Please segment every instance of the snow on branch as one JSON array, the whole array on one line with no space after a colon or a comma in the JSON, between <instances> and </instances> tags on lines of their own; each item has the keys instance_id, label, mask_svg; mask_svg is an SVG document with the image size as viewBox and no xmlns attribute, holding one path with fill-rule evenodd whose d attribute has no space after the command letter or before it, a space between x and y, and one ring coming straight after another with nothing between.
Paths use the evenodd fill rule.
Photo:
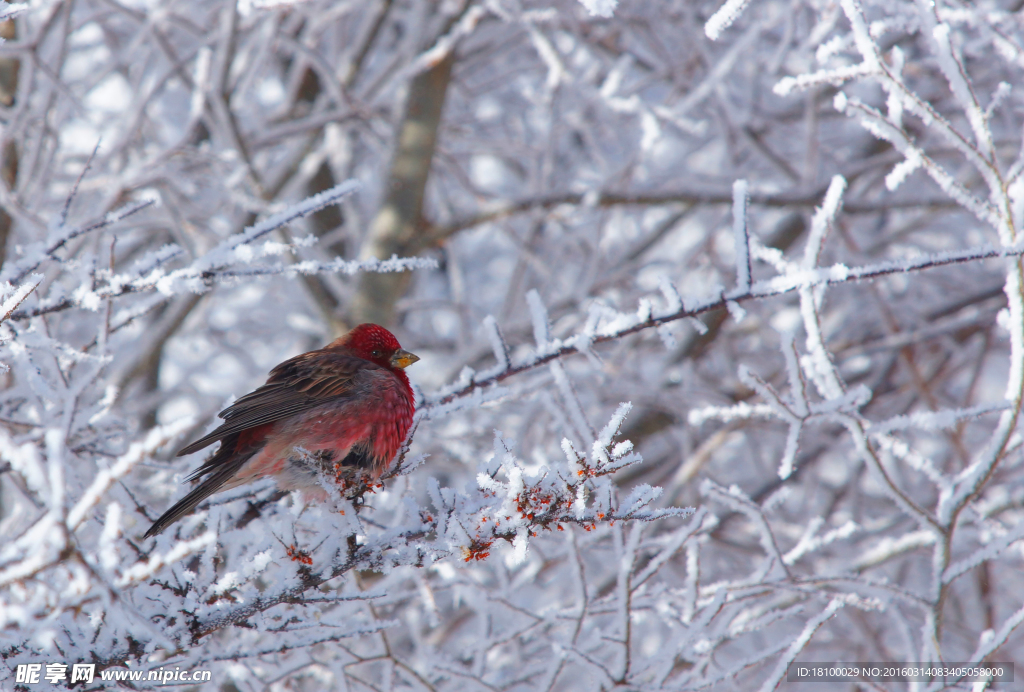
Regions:
<instances>
[{"instance_id":1,"label":"snow on branch","mask_svg":"<svg viewBox=\"0 0 1024 692\"><path fill-rule=\"evenodd\" d=\"M619 0L580 0L580 2L588 12L592 16L607 18L612 17L617 6Z\"/></svg>"},{"instance_id":2,"label":"snow on branch","mask_svg":"<svg viewBox=\"0 0 1024 692\"><path fill-rule=\"evenodd\" d=\"M1004 402L994 402L958 409L949 409L937 411L919 411L909 414L897 416L872 424L869 429L871 433L885 433L913 428L927 430L939 430L953 428L960 422L1007 409L1008 404Z\"/></svg>"},{"instance_id":3,"label":"snow on branch","mask_svg":"<svg viewBox=\"0 0 1024 692\"><path fill-rule=\"evenodd\" d=\"M857 117L861 126L878 138L888 142L905 156L909 165L922 166L928 174L950 198L982 220L996 229L1000 228L1000 218L998 212L988 200L980 199L961 184L953 175L914 144L910 136L902 129L894 126L876 109L853 97L848 97L841 91L835 98L836 111Z\"/></svg>"},{"instance_id":4,"label":"snow on branch","mask_svg":"<svg viewBox=\"0 0 1024 692\"><path fill-rule=\"evenodd\" d=\"M987 560L992 560L1014 543L1024 538L1024 522L1020 522L1010 530L1000 536L990 539L989 543L964 559L952 563L942 573L942 581L946 583L952 582L956 578L981 564Z\"/></svg>"},{"instance_id":5,"label":"snow on branch","mask_svg":"<svg viewBox=\"0 0 1024 692\"><path fill-rule=\"evenodd\" d=\"M0 159L0 358L7 363L0 400L0 688L15 686L20 666L64 659L135 672L212 668L215 687L458 690L774 690L791 662L883 650L904 661L998 660L1019 655L1024 366L1023 171L1020 17L1004 7L859 0L794 5L783 0L718 0L695 29L668 3L616 7L615 0L523 9L515 3L339 3L326 15L310 2L210 7L187 0L176 17L151 0L94 11L79 2L36 7L2 26L0 99L8 117ZM346 274L429 269L393 293L396 335L423 360L408 373L417 387L415 425L393 463L378 479L298 449L328 499L320 504L262 481L214 497L153 541L139 539L195 462L172 455L231 398L261 383L271 365L322 342L359 290ZM446 97L437 156L421 158L426 210L407 230L406 257L360 260L357 247L403 168L380 165L425 102L405 81L430 77L429 98ZM143 27L145 40L121 41L126 27ZM373 194L351 196L350 173Z\"/></svg>"},{"instance_id":6,"label":"snow on branch","mask_svg":"<svg viewBox=\"0 0 1024 692\"><path fill-rule=\"evenodd\" d=\"M192 263L191 269L195 272L209 271L231 264L238 259L246 260L251 256L249 252L239 249L291 222L310 215L330 205L339 203L341 199L359 189L359 183L354 180L348 180L269 216L265 219L228 238L203 256Z\"/></svg>"},{"instance_id":7,"label":"snow on branch","mask_svg":"<svg viewBox=\"0 0 1024 692\"><path fill-rule=\"evenodd\" d=\"M854 66L840 67L819 71L812 73L786 77L780 80L773 89L774 93L780 96L787 96L796 91L802 91L823 85L840 86L849 81L874 74L874 70L864 63Z\"/></svg>"},{"instance_id":8,"label":"snow on branch","mask_svg":"<svg viewBox=\"0 0 1024 692\"><path fill-rule=\"evenodd\" d=\"M18 284L29 274L38 269L44 262L54 259L54 254L73 240L86 234L112 226L138 213L154 204L154 200L145 200L129 204L107 214L103 218L78 227L67 228L61 223L49 239L31 245L23 249L21 256L17 261L6 263L0 276L0 280Z\"/></svg>"},{"instance_id":9,"label":"snow on branch","mask_svg":"<svg viewBox=\"0 0 1024 692\"><path fill-rule=\"evenodd\" d=\"M36 289L43 280L43 276L39 274L33 274L28 281L15 288L7 283L7 289L2 293L5 297L4 301L0 306L0 323L6 321L23 301Z\"/></svg>"},{"instance_id":10,"label":"snow on branch","mask_svg":"<svg viewBox=\"0 0 1024 692\"><path fill-rule=\"evenodd\" d=\"M194 422L188 418L182 418L169 425L157 427L150 431L142 442L133 443L129 448L128 452L120 457L107 469L100 471L78 501L68 513L66 521L69 530L74 531L82 522L89 511L95 507L114 484L128 473L134 466L170 441L191 428Z\"/></svg>"},{"instance_id":11,"label":"snow on branch","mask_svg":"<svg viewBox=\"0 0 1024 692\"><path fill-rule=\"evenodd\" d=\"M727 0L722 5L705 23L705 33L707 37L713 41L718 40L724 31L735 22L746 8L750 0Z\"/></svg>"},{"instance_id":12,"label":"snow on branch","mask_svg":"<svg viewBox=\"0 0 1024 692\"><path fill-rule=\"evenodd\" d=\"M515 375L532 370L572 354L585 353L594 345L618 340L629 335L684 319L692 319L715 310L727 308L729 304L769 298L810 289L873 279L896 274L904 274L988 259L1024 256L1024 248L981 245L960 250L938 252L854 267L838 264L821 268L796 268L781 275L755 282L744 292L733 291L722 295L688 300L683 307L664 312L616 313L614 318L588 322L585 330L570 337L558 339L549 336L546 311L538 296L531 301L535 335L546 339L546 348L493 374L471 378L468 382L452 385L426 397L424 409L443 408L457 399L491 387ZM840 199L837 192L825 201L833 200L832 206L823 206L818 240L807 247L808 257L815 258L831 214L835 213ZM845 182L838 177L829 188L841 190Z\"/></svg>"},{"instance_id":13,"label":"snow on branch","mask_svg":"<svg viewBox=\"0 0 1024 692\"><path fill-rule=\"evenodd\" d=\"M977 648L971 657L969 662L980 664L987 659L995 652L1004 646L1010 636L1024 621L1024 605L1004 621L997 631L987 630L982 634Z\"/></svg>"},{"instance_id":14,"label":"snow on branch","mask_svg":"<svg viewBox=\"0 0 1024 692\"><path fill-rule=\"evenodd\" d=\"M525 295L530 309L531 318L536 346L539 353L544 353L550 342L550 330L548 312L539 294L536 290L531 290Z\"/></svg>"},{"instance_id":15,"label":"snow on branch","mask_svg":"<svg viewBox=\"0 0 1024 692\"><path fill-rule=\"evenodd\" d=\"M129 273L115 273L110 270L93 270L73 291L52 290L32 307L13 312L11 319L24 320L73 308L96 310L109 299L135 293L157 292L166 297L184 293L203 294L219 283L273 275L294 276L333 273L354 274L360 272L397 272L437 267L436 261L430 258L404 258L349 260L337 258L328 262L305 261L262 265L255 262L259 258L292 253L307 242L292 244L270 241L256 243L273 231L340 201L359 187L358 182L350 180L280 211L228 238L184 267L169 270L166 266L185 254L179 247L167 246L142 258ZM61 234L59 238L32 250L5 272L16 272L19 278L37 268L70 239L86 232L108 226L148 206L151 202L143 202L110 215L102 221Z\"/></svg>"},{"instance_id":16,"label":"snow on branch","mask_svg":"<svg viewBox=\"0 0 1024 692\"><path fill-rule=\"evenodd\" d=\"M851 598L836 597L833 598L825 608L807 622L799 635L792 641L778 661L773 671L765 680L761 688L761 692L769 692L777 688L785 675L789 665L793 663L798 655L807 645L818 629L837 614L840 610L850 604Z\"/></svg>"},{"instance_id":17,"label":"snow on branch","mask_svg":"<svg viewBox=\"0 0 1024 692\"><path fill-rule=\"evenodd\" d=\"M736 290L741 293L749 292L751 280L751 268L750 235L747 216L747 181L738 179L734 184L733 217L733 226L736 260Z\"/></svg>"},{"instance_id":18,"label":"snow on branch","mask_svg":"<svg viewBox=\"0 0 1024 692\"><path fill-rule=\"evenodd\" d=\"M6 21L23 12L29 9L30 5L27 3L11 3L6 5L0 13L0 21Z\"/></svg>"},{"instance_id":19,"label":"snow on branch","mask_svg":"<svg viewBox=\"0 0 1024 692\"><path fill-rule=\"evenodd\" d=\"M430 482L431 507L420 506L411 496L403 497L397 514L384 523L387 509L375 510L365 499L379 491L381 485L339 472L320 474L325 488L344 511L312 509L317 530L314 544L297 541L275 547L267 542L256 567L215 580L201 566L199 574L189 574L182 586L185 612L164 614L178 624L164 627L162 635L184 647L193 646L226 627L243 624L277 607L300 608L317 603L319 587L352 571L369 569L389 573L403 566L457 560L468 564L483 560L504 545L512 565L526 560L532 540L541 534L558 534L575 525L588 533L624 521L648 522L693 514L692 508L660 508L653 506L661 491L642 484L621 500L610 481L611 474L641 461L627 441L611 444L630 406L622 403L603 428L591 455L579 453L566 440L567 458L551 467L529 468L513 453L511 444L497 431L494 437L495 456L478 461L477 487L459 491ZM133 584L139 588L166 567L217 545L211 532L191 538L178 526L179 538L164 550L160 546L171 538L158 538L158 550L120 575L115 582L117 589ZM274 569L279 577L293 572L274 589L261 588L254 579L271 569L271 551L285 556ZM115 649L94 653L96 663L106 664L128 654ZM141 446L113 465L120 471L141 450ZM220 537L225 546L232 545L230 524L225 526ZM701 526L699 519L676 542L680 544ZM170 428L145 443L153 444ZM75 519L85 512L76 509Z\"/></svg>"},{"instance_id":20,"label":"snow on branch","mask_svg":"<svg viewBox=\"0 0 1024 692\"><path fill-rule=\"evenodd\" d=\"M790 577L786 563L780 551L774 534L761 508L754 504L736 485L725 489L708 478L701 483L701 493L717 501L746 516L755 528L765 557L764 571L766 576L774 580L788 579Z\"/></svg>"},{"instance_id":21,"label":"snow on branch","mask_svg":"<svg viewBox=\"0 0 1024 692\"><path fill-rule=\"evenodd\" d=\"M483 326L487 333L488 339L492 347L493 353L497 362L497 367L499 371L503 371L509 367L511 363L511 357L509 347L502 334L496 320L493 316L489 315L483 321Z\"/></svg>"}]
</instances>

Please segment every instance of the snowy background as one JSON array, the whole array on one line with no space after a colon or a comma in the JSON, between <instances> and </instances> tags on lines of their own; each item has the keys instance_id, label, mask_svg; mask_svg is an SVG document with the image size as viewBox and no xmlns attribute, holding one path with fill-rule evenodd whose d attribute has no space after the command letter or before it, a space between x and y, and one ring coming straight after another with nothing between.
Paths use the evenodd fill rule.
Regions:
<instances>
[{"instance_id":1,"label":"snowy background","mask_svg":"<svg viewBox=\"0 0 1024 692\"><path fill-rule=\"evenodd\" d=\"M8 6L0 34L0 536L0 689L14 689L17 664L44 662L213 670L212 690L804 690L784 677L791 661L1024 662L1024 441L1018 428L1024 392L1024 20L1017 0L726 0L390 0L280 1L43 0ZM386 324L421 361L409 369L420 408L412 442L379 487L350 489L323 506L306 506L267 482L223 493L154 540L141 540L152 520L188 490L181 482L203 459L173 454L212 426L217 410L262 383L271 367L366 320ZM972 689L970 682L882 683L864 689Z\"/></svg>"}]
</instances>

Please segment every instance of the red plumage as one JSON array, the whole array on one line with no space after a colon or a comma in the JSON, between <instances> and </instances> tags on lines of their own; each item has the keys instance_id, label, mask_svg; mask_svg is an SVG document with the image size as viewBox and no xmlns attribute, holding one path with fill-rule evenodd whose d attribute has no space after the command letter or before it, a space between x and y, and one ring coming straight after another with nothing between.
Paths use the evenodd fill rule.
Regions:
<instances>
[{"instance_id":1,"label":"red plumage","mask_svg":"<svg viewBox=\"0 0 1024 692\"><path fill-rule=\"evenodd\" d=\"M214 493L272 475L282 490L302 489L310 499L326 500L326 493L318 482L316 470L310 465L310 457L345 467L367 468L373 477L379 477L399 450L412 423L414 408L413 394L404 369L419 358L401 348L394 336L380 325L362 324L322 349L301 354L274 367L265 385L242 397L218 415L226 421L211 433L180 450L178 456L190 454L219 441L221 447L187 479L201 480L198 486L161 516L147 532L146 537L156 535Z\"/></svg>"}]
</instances>

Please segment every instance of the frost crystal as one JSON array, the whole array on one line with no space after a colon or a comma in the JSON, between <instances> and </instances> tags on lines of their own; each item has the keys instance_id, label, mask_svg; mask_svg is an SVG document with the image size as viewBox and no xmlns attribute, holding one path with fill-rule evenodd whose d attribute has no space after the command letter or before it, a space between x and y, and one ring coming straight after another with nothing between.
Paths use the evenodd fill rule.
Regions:
<instances>
[{"instance_id":1,"label":"frost crystal","mask_svg":"<svg viewBox=\"0 0 1024 692\"><path fill-rule=\"evenodd\" d=\"M49 687L79 689L72 667L93 668L97 681L141 672L133 688L160 689L148 673L208 671L210 681L166 681L184 688L256 690L765 691L780 689L793 663L854 660L876 651L898 662L987 664L1023 657L1024 453L1024 73L1020 15L1009 3L890 0L654 2L387 2L86 0L8 5L0 12L0 104L4 111L0 174L0 690L31 688L32 665ZM187 491L187 478L223 444L180 459L177 450L216 426L218 411L263 384L273 366L327 344L360 322L385 323L420 361L407 370L417 403L413 427L396 457L368 468L318 449L271 449L305 487L293 493L268 478L224 489L156 538L143 538L153 519ZM315 398L341 405L347 387L346 373L284 392L270 428L228 436L223 445L257 445ZM937 678L909 688L996 687L1000 682ZM860 680L866 688L904 689L890 680Z\"/></svg>"}]
</instances>

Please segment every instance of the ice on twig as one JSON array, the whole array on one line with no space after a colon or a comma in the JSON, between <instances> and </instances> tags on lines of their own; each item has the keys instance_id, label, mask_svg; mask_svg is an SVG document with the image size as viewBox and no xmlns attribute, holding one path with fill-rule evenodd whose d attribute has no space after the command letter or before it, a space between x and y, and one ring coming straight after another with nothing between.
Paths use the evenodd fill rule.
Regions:
<instances>
[{"instance_id":1,"label":"ice on twig","mask_svg":"<svg viewBox=\"0 0 1024 692\"><path fill-rule=\"evenodd\" d=\"M746 180L736 180L733 186L733 230L735 249L736 281L736 290L739 295L749 292L751 281L751 270L750 241L747 214L747 206L748 186Z\"/></svg>"},{"instance_id":2,"label":"ice on twig","mask_svg":"<svg viewBox=\"0 0 1024 692\"><path fill-rule=\"evenodd\" d=\"M713 41L718 40L723 32L734 23L746 8L750 0L726 0L722 5L705 23L705 33L707 37Z\"/></svg>"},{"instance_id":3,"label":"ice on twig","mask_svg":"<svg viewBox=\"0 0 1024 692\"><path fill-rule=\"evenodd\" d=\"M527 304L529 306L535 342L537 346L538 352L543 353L547 348L550 342L550 333L549 320L547 310L539 294L535 289L531 289L526 295Z\"/></svg>"},{"instance_id":4,"label":"ice on twig","mask_svg":"<svg viewBox=\"0 0 1024 692\"><path fill-rule=\"evenodd\" d=\"M683 309L683 301L672 281L666 275L661 275L658 280L659 282L659 288L666 301L665 314L674 314Z\"/></svg>"},{"instance_id":5,"label":"ice on twig","mask_svg":"<svg viewBox=\"0 0 1024 692\"><path fill-rule=\"evenodd\" d=\"M487 315L483 321L483 325L492 348L497 363L498 371L503 371L509 368L511 362L509 348L493 316Z\"/></svg>"},{"instance_id":6,"label":"ice on twig","mask_svg":"<svg viewBox=\"0 0 1024 692\"><path fill-rule=\"evenodd\" d=\"M579 0L586 10L593 16L605 18L612 17L617 6L619 0Z\"/></svg>"}]
</instances>

